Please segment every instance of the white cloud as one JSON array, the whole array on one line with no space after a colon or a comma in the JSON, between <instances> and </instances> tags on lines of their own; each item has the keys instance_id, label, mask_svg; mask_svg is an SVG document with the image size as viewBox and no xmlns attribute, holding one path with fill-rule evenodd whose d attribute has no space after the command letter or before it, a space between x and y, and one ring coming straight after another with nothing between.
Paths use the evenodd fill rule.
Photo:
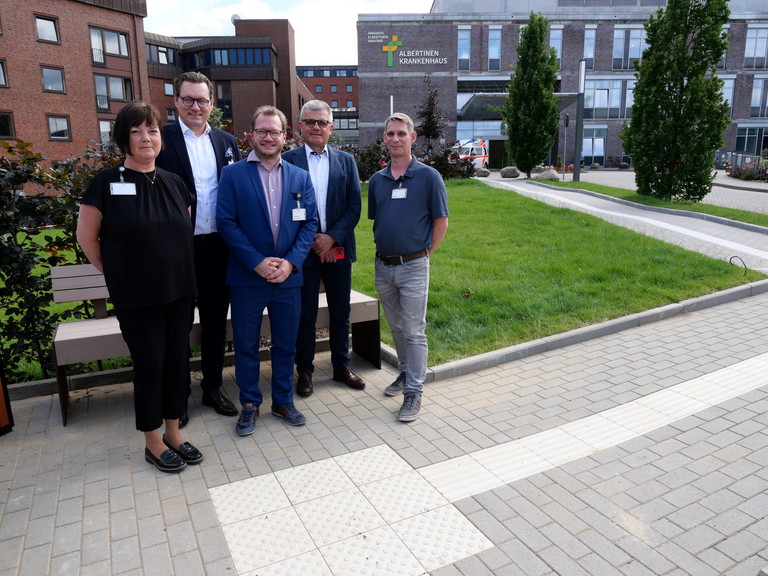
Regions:
<instances>
[{"instance_id":1,"label":"white cloud","mask_svg":"<svg viewBox=\"0 0 768 576\"><path fill-rule=\"evenodd\" d=\"M318 0L287 0L266 2L261 0L184 0L147 0L148 16L145 20L145 31L171 36L230 36L234 34L231 18L234 13L245 19L288 19L295 32L296 60L297 65L346 65L357 64L357 45L356 22L359 13L429 13L433 0L335 0L331 2L322 2Z\"/></svg>"}]
</instances>

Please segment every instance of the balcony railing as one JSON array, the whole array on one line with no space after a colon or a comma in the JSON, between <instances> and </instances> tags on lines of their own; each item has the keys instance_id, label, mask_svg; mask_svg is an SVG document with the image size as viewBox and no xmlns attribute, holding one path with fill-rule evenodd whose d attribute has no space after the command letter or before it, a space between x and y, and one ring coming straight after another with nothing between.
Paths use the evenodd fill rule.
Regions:
<instances>
[{"instance_id":1,"label":"balcony railing","mask_svg":"<svg viewBox=\"0 0 768 576\"><path fill-rule=\"evenodd\" d=\"M108 96L104 95L97 95L96 100L97 110L109 110L110 106L109 105L109 100Z\"/></svg>"}]
</instances>

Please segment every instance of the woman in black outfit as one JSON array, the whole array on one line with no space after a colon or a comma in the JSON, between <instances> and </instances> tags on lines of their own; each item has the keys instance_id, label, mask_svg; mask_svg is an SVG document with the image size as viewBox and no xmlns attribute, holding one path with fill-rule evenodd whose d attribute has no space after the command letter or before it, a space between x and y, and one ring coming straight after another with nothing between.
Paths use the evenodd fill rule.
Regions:
<instances>
[{"instance_id":1,"label":"woman in black outfit","mask_svg":"<svg viewBox=\"0 0 768 576\"><path fill-rule=\"evenodd\" d=\"M112 138L125 156L123 164L106 170L96 176L81 200L77 233L78 241L90 262L104 274L123 336L134 362L134 403L137 429L145 434L145 459L163 472L178 472L188 464L198 463L204 458L200 452L180 436L179 419L185 408L188 367L188 348L192 299L197 295L193 261L193 231L190 214L192 195L177 175L155 167L155 160L162 146L161 116L152 104L136 102L124 106L117 116ZM165 433L161 435L159 429L165 421Z\"/></svg>"}]
</instances>

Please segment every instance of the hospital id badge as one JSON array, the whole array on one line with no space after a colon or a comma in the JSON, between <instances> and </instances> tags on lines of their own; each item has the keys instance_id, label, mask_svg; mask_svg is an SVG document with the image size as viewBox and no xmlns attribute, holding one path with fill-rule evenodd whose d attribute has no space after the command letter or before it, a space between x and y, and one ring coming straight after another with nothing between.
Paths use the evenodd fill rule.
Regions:
<instances>
[{"instance_id":1,"label":"hospital id badge","mask_svg":"<svg viewBox=\"0 0 768 576\"><path fill-rule=\"evenodd\" d=\"M294 222L301 221L306 221L306 208L294 208L292 211L292 219Z\"/></svg>"},{"instance_id":2,"label":"hospital id badge","mask_svg":"<svg viewBox=\"0 0 768 576\"><path fill-rule=\"evenodd\" d=\"M137 193L135 184L130 182L111 182L110 185L110 195L130 195L135 196Z\"/></svg>"},{"instance_id":3,"label":"hospital id badge","mask_svg":"<svg viewBox=\"0 0 768 576\"><path fill-rule=\"evenodd\" d=\"M392 190L391 199L406 199L407 195L407 188L397 188Z\"/></svg>"}]
</instances>

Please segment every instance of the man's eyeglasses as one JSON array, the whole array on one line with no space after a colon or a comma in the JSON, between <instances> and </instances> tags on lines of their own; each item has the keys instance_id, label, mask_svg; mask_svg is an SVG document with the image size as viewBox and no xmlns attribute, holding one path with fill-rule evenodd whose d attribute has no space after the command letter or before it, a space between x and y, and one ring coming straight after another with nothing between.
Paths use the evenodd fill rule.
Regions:
<instances>
[{"instance_id":1,"label":"man's eyeglasses","mask_svg":"<svg viewBox=\"0 0 768 576\"><path fill-rule=\"evenodd\" d=\"M310 127L317 125L321 128L324 128L328 126L331 122L325 120L305 119L301 121L306 125Z\"/></svg>"},{"instance_id":2,"label":"man's eyeglasses","mask_svg":"<svg viewBox=\"0 0 768 576\"><path fill-rule=\"evenodd\" d=\"M187 107L192 107L196 102L200 109L205 108L209 105L211 101L207 99L197 99L189 97L180 97L181 102Z\"/></svg>"},{"instance_id":3,"label":"man's eyeglasses","mask_svg":"<svg viewBox=\"0 0 768 576\"><path fill-rule=\"evenodd\" d=\"M257 129L252 132L259 138L264 138L269 135L274 139L278 139L283 133L282 131L274 130L270 131L263 129Z\"/></svg>"}]
</instances>

